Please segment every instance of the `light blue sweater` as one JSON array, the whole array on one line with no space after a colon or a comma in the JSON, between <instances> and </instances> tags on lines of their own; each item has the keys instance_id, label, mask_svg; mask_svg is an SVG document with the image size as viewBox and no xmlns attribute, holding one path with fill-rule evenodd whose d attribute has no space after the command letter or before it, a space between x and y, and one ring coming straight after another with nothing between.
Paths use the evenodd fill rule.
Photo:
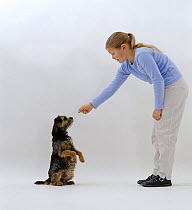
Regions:
<instances>
[{"instance_id":1,"label":"light blue sweater","mask_svg":"<svg viewBox=\"0 0 192 210\"><path fill-rule=\"evenodd\" d=\"M182 75L174 63L164 54L160 52L153 48L142 47L135 49L135 55L134 62L132 65L129 60L125 60L121 65L117 72L116 76L110 84L96 97L89 102L96 108L109 98L116 92L129 76L131 74L140 79L153 85L154 90L155 102L154 109L163 109L164 97L164 87L169 85L173 83L182 77Z\"/></svg>"}]
</instances>

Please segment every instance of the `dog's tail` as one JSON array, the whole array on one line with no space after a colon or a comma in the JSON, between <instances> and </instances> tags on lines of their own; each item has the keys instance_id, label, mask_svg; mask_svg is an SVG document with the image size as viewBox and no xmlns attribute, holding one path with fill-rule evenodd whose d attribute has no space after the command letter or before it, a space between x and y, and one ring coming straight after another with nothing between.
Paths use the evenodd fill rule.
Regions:
<instances>
[{"instance_id":1,"label":"dog's tail","mask_svg":"<svg viewBox=\"0 0 192 210\"><path fill-rule=\"evenodd\" d=\"M42 185L49 185L51 183L51 179L49 177L47 180L43 181L37 181L33 184Z\"/></svg>"}]
</instances>

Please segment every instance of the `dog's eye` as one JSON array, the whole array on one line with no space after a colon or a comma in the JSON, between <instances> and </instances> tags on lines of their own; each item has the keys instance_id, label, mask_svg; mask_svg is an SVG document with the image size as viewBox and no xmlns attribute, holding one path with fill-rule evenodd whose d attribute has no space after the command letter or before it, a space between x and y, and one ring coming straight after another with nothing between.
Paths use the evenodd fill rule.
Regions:
<instances>
[{"instance_id":1,"label":"dog's eye","mask_svg":"<svg viewBox=\"0 0 192 210\"><path fill-rule=\"evenodd\" d=\"M64 117L65 122L67 119L67 117Z\"/></svg>"}]
</instances>

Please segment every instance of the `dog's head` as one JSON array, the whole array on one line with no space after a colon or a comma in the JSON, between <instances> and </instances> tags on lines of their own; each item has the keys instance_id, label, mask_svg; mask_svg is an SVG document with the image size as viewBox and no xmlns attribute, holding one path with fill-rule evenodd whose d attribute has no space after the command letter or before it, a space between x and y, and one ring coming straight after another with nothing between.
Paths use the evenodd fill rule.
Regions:
<instances>
[{"instance_id":1,"label":"dog's head","mask_svg":"<svg viewBox=\"0 0 192 210\"><path fill-rule=\"evenodd\" d=\"M54 121L54 127L58 129L59 130L67 130L72 124L74 120L73 121L73 117L59 116L55 118Z\"/></svg>"}]
</instances>

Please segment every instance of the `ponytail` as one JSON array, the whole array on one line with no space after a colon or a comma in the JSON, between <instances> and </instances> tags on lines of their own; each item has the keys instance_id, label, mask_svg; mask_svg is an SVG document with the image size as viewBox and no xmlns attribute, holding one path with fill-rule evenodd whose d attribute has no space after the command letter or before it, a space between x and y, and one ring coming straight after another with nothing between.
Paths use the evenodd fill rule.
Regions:
<instances>
[{"instance_id":1,"label":"ponytail","mask_svg":"<svg viewBox=\"0 0 192 210\"><path fill-rule=\"evenodd\" d=\"M134 48L146 47L149 48L154 48L160 52L163 52L155 46L153 45L148 45L141 43L139 43L135 45Z\"/></svg>"},{"instance_id":2,"label":"ponytail","mask_svg":"<svg viewBox=\"0 0 192 210\"><path fill-rule=\"evenodd\" d=\"M132 33L128 33L128 37L130 38L130 43L131 49L134 49L135 47L135 37Z\"/></svg>"}]
</instances>

